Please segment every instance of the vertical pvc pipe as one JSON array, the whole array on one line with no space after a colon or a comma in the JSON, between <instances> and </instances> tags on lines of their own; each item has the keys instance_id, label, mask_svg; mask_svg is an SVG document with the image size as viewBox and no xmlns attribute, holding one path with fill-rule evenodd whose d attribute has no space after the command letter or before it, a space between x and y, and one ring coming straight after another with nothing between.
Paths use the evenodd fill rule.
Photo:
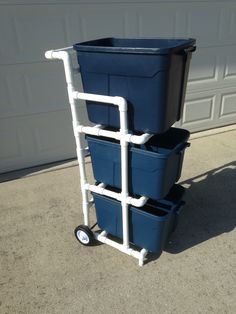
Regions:
<instances>
[{"instance_id":1,"label":"vertical pvc pipe","mask_svg":"<svg viewBox=\"0 0 236 314\"><path fill-rule=\"evenodd\" d=\"M126 102L124 106L119 106L120 116L120 129L121 137L120 141L121 149L121 178L122 182L121 187L121 197L122 213L123 235L123 244L125 248L129 248L129 231L128 210L128 205L126 200L128 196L128 144L125 139L126 134L128 134L127 123L127 109Z\"/></svg>"},{"instance_id":2,"label":"vertical pvc pipe","mask_svg":"<svg viewBox=\"0 0 236 314\"><path fill-rule=\"evenodd\" d=\"M80 124L79 119L77 114L75 100L73 96L74 88L72 68L69 52L64 51L60 52L62 56L61 59L63 60L66 80L67 86L68 95L71 109L72 117L72 121L74 133L76 144L76 149L80 172L81 189L82 195L82 201L84 220L84 225L90 226L89 217L89 206L88 193L84 186L87 182L85 167L84 150L82 146L82 135L78 134L77 127Z\"/></svg>"}]
</instances>

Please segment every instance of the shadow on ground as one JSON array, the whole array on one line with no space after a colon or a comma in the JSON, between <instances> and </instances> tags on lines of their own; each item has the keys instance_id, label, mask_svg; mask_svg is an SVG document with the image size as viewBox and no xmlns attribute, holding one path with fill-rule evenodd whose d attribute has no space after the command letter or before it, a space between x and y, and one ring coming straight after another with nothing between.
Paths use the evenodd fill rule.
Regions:
<instances>
[{"instance_id":1,"label":"shadow on ground","mask_svg":"<svg viewBox=\"0 0 236 314\"><path fill-rule=\"evenodd\" d=\"M171 235L170 240L166 246L165 251L175 254L183 251L219 235L225 233L232 231L236 225L236 161L235 161L185 181L180 183L187 188L185 197L186 203L185 207L180 218L178 227L175 232Z\"/></svg>"},{"instance_id":2,"label":"shadow on ground","mask_svg":"<svg viewBox=\"0 0 236 314\"><path fill-rule=\"evenodd\" d=\"M236 161L235 161L212 170L187 180L180 183L187 188L185 196L186 204L181 214L178 226L176 230L171 236L165 248L165 251L173 254L177 254L223 233L231 232L236 227ZM0 175L0 183L5 181L14 180L29 175L33 175L43 170L52 170L53 167L66 165L69 160L55 163L29 168ZM149 261L159 257L154 254L150 254Z\"/></svg>"},{"instance_id":3,"label":"shadow on ground","mask_svg":"<svg viewBox=\"0 0 236 314\"><path fill-rule=\"evenodd\" d=\"M77 159L74 158L73 159L69 159L61 161L50 163L23 169L19 170L15 170L13 171L0 174L0 183L17 179L19 179L26 176L36 174L42 171L52 171L55 167L59 166L61 167L56 170L59 170L63 168L68 168L68 162L71 162Z\"/></svg>"}]
</instances>

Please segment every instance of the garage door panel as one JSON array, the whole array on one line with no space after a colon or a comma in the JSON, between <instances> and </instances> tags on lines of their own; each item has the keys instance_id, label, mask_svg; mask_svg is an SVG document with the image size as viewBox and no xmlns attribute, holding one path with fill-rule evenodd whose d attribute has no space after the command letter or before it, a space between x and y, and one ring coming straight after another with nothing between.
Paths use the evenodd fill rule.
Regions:
<instances>
[{"instance_id":1,"label":"garage door panel","mask_svg":"<svg viewBox=\"0 0 236 314\"><path fill-rule=\"evenodd\" d=\"M236 2L211 0L204 1L156 0L152 1L134 0L96 0L72 0L68 2L64 0L30 0L0 0L0 89L0 139L3 144L0 154L0 172L68 158L76 156L62 62L48 62L43 55L46 50L66 46L76 42L107 36L138 37L142 36L183 37L195 37L197 41L197 49L192 58L183 117L177 125L193 131L197 131L236 122L236 38L235 34L236 24ZM78 107L81 123L88 124L84 102L79 102ZM81 81L78 75L76 79L78 89L81 90Z\"/></svg>"},{"instance_id":2,"label":"garage door panel","mask_svg":"<svg viewBox=\"0 0 236 314\"><path fill-rule=\"evenodd\" d=\"M223 78L223 84L228 85L236 85L236 46L230 46L224 57L224 61Z\"/></svg>"},{"instance_id":3,"label":"garage door panel","mask_svg":"<svg viewBox=\"0 0 236 314\"><path fill-rule=\"evenodd\" d=\"M19 115L23 116L26 115L65 109L69 107L62 63L56 62L47 62L42 64L38 63L22 65L22 64L7 66L0 66L0 84L4 87L0 95L0 100L1 104L0 109L0 117L9 117Z\"/></svg>"},{"instance_id":4,"label":"garage door panel","mask_svg":"<svg viewBox=\"0 0 236 314\"><path fill-rule=\"evenodd\" d=\"M53 113L45 114L39 116L38 115L33 124L31 119L29 126L31 128L34 139L35 147L38 156L41 157L45 155L58 155L62 150L65 151L71 152L71 150L75 148L72 129L70 112L68 111L61 112L61 114L57 113ZM69 133L71 137L69 141ZM44 140L47 139L47 141Z\"/></svg>"},{"instance_id":5,"label":"garage door panel","mask_svg":"<svg viewBox=\"0 0 236 314\"><path fill-rule=\"evenodd\" d=\"M14 4L26 4L30 5L35 4L45 4L45 0L0 0L0 4L7 4L5 5ZM64 3L71 4L81 4L85 3L85 0L71 0L66 2L66 0L47 0L47 4L66 4ZM123 0L96 0L96 5L97 4L101 4L107 3L105 4L116 3L120 3L122 4L127 3ZM143 0L129 0L128 3L143 3ZM201 0L202 3L206 2L211 3L211 2L215 4L216 0ZM179 0L165 0L165 2L176 3L177 3L181 1ZM95 1L95 0L86 0L86 3L94 5ZM153 0L148 2L159 3L164 1L162 0ZM195 0L184 0L180 2L195 2L197 1ZM221 0L221 2L225 2L225 0Z\"/></svg>"},{"instance_id":6,"label":"garage door panel","mask_svg":"<svg viewBox=\"0 0 236 314\"><path fill-rule=\"evenodd\" d=\"M219 30L216 35L215 29L221 27L219 24L219 20L221 12L221 6L217 4L213 6L208 3L199 5L195 2L188 3L188 2L170 3L155 3L137 4L134 10L137 16L137 20L138 36L144 37L145 36L164 36L171 37L175 36L184 37L192 37L198 39L198 47L206 47L219 44ZM202 34L202 30L204 30L204 35ZM209 18L209 13L212 19Z\"/></svg>"},{"instance_id":7,"label":"garage door panel","mask_svg":"<svg viewBox=\"0 0 236 314\"><path fill-rule=\"evenodd\" d=\"M70 4L66 6L62 5L54 6L45 5L35 6L2 6L0 13L0 27L5 32L0 32L1 40L4 45L0 47L1 55L1 63L8 64L12 63L40 61L44 60L44 52L51 47L60 47L69 45L71 42L103 36L135 36L135 32L138 36L184 36L196 37L198 41L198 47L206 47L232 43L236 43L236 39L234 35L236 10L236 4L230 6L230 10L223 8L221 3L211 4L213 3L174 3L176 4L156 2L158 3L147 3L144 5L139 3L135 6L128 4L121 5L117 4L110 6L106 4L94 5L85 4L75 5ZM135 24L136 32L134 29Z\"/></svg>"},{"instance_id":8,"label":"garage door panel","mask_svg":"<svg viewBox=\"0 0 236 314\"><path fill-rule=\"evenodd\" d=\"M181 13L180 14L182 18L182 27L183 25L182 34L184 36L197 38L197 43L198 47L207 47L227 45L236 45L235 27L236 29L236 3L228 3L215 1L214 5L212 2L201 3L194 2L188 3L182 3Z\"/></svg>"},{"instance_id":9,"label":"garage door panel","mask_svg":"<svg viewBox=\"0 0 236 314\"><path fill-rule=\"evenodd\" d=\"M6 117L11 115L13 116L19 114L24 114L27 110L28 97L25 91L27 87L25 75L17 71L17 67L12 67L0 66L0 86L2 86L0 96L0 104L1 102L0 111L0 117Z\"/></svg>"},{"instance_id":10,"label":"garage door panel","mask_svg":"<svg viewBox=\"0 0 236 314\"><path fill-rule=\"evenodd\" d=\"M176 11L176 7L167 4L163 5L162 3L157 5L151 5L147 3L147 5L140 5L136 7L137 13L137 20L138 36L142 37L146 37L157 36L157 32L159 36L174 36L176 29L176 17L175 19Z\"/></svg>"},{"instance_id":11,"label":"garage door panel","mask_svg":"<svg viewBox=\"0 0 236 314\"><path fill-rule=\"evenodd\" d=\"M194 54L192 59L189 74L189 79L187 88L187 92L191 92L197 90L204 90L218 88L223 88L232 86L236 86L236 45L232 46L228 46L205 48L198 48Z\"/></svg>"},{"instance_id":12,"label":"garage door panel","mask_svg":"<svg viewBox=\"0 0 236 314\"><path fill-rule=\"evenodd\" d=\"M6 121L2 123L1 122L0 133L0 141L1 145L0 154L0 158L1 162L5 160L6 162L10 159L17 159L21 157L22 156L22 152L19 138L20 138L19 130L15 127L14 126L10 129L8 128L8 124Z\"/></svg>"},{"instance_id":13,"label":"garage door panel","mask_svg":"<svg viewBox=\"0 0 236 314\"><path fill-rule=\"evenodd\" d=\"M68 9L63 6L25 6L13 7L7 6L5 7L1 7L0 14L0 26L1 30L0 35L1 43L5 43L0 47L1 57L0 64L25 63L43 61L45 61L44 53L51 47L62 47L70 45L68 35L71 31L70 23L76 16L72 8Z\"/></svg>"},{"instance_id":14,"label":"garage door panel","mask_svg":"<svg viewBox=\"0 0 236 314\"><path fill-rule=\"evenodd\" d=\"M41 15L38 11L33 13L25 12L20 16L14 17L13 21L15 26L16 34L16 41L19 54L23 54L25 50L29 51L33 55L38 56L37 60L41 60L45 50L45 46L49 44L53 44L57 45L66 44L67 42L65 26L66 25L64 16L60 16L60 14L54 16L50 14ZM42 48L42 42L46 45Z\"/></svg>"},{"instance_id":15,"label":"garage door panel","mask_svg":"<svg viewBox=\"0 0 236 314\"><path fill-rule=\"evenodd\" d=\"M75 157L75 146L71 124L71 118L69 110L68 111L47 113L33 116L21 117L16 117L8 119L0 119L0 138L1 144L0 157L0 172L4 172L37 164Z\"/></svg>"},{"instance_id":16,"label":"garage door panel","mask_svg":"<svg viewBox=\"0 0 236 314\"><path fill-rule=\"evenodd\" d=\"M28 161L33 159L35 152L34 147L34 143L32 135L25 122L25 118L20 119L18 118L14 118L10 119L0 119L0 141L1 145L0 154L0 172L4 172L8 171L22 167L27 164Z\"/></svg>"},{"instance_id":17,"label":"garage door panel","mask_svg":"<svg viewBox=\"0 0 236 314\"><path fill-rule=\"evenodd\" d=\"M206 123L209 125L214 119L214 113L218 105L219 99L218 94L216 90L212 90L214 91L209 91L197 93L189 94L186 97L185 105L181 122L184 127L188 127L189 125L193 126L199 123Z\"/></svg>"},{"instance_id":18,"label":"garage door panel","mask_svg":"<svg viewBox=\"0 0 236 314\"><path fill-rule=\"evenodd\" d=\"M220 110L219 118L222 120L223 119L235 119L236 117L236 92L235 88L231 88L233 89L228 89L224 91L221 95Z\"/></svg>"},{"instance_id":19,"label":"garage door panel","mask_svg":"<svg viewBox=\"0 0 236 314\"><path fill-rule=\"evenodd\" d=\"M211 48L197 48L196 52L193 54L189 73L188 88L189 92L193 90L200 89L205 89L214 88L219 81L220 77L219 76L221 68L221 64L222 60L219 49Z\"/></svg>"},{"instance_id":20,"label":"garage door panel","mask_svg":"<svg viewBox=\"0 0 236 314\"><path fill-rule=\"evenodd\" d=\"M231 4L229 8L225 8L221 3L217 1L213 4L211 2L199 3L192 1L190 2L181 2L173 4L169 3L145 3L145 5L137 4L134 10L136 12L138 20L138 32L139 36L166 36L176 36L197 38L197 43L198 47L203 47L220 46L224 44L236 44L236 39L234 34L235 16L236 4ZM227 18L229 14L231 18Z\"/></svg>"},{"instance_id":21,"label":"garage door panel","mask_svg":"<svg viewBox=\"0 0 236 314\"><path fill-rule=\"evenodd\" d=\"M236 30L236 3L234 2L230 2L232 3L227 3L222 10L221 18L220 23L222 26L220 30L220 36L221 42L227 45L235 45L236 43L235 28Z\"/></svg>"},{"instance_id":22,"label":"garage door panel","mask_svg":"<svg viewBox=\"0 0 236 314\"><path fill-rule=\"evenodd\" d=\"M220 22L221 7L216 4L214 6L210 5L203 5L194 3L193 5L188 5L188 10L186 14L187 21L186 34L189 37L198 38L198 47L207 47L213 45L217 45L220 40L220 35L219 35L222 25Z\"/></svg>"},{"instance_id":23,"label":"garage door panel","mask_svg":"<svg viewBox=\"0 0 236 314\"><path fill-rule=\"evenodd\" d=\"M209 121L213 119L214 100L214 96L212 96L208 98L199 98L189 101L188 100L185 104L185 109L183 118L183 122L186 126L189 123L194 122L203 121Z\"/></svg>"},{"instance_id":24,"label":"garage door panel","mask_svg":"<svg viewBox=\"0 0 236 314\"><path fill-rule=\"evenodd\" d=\"M83 14L80 13L80 25L82 29L83 35L83 39L92 39L100 37L121 36L125 36L125 28L126 30L125 18L126 10L121 6L109 6L102 4L99 6L85 6L81 7Z\"/></svg>"},{"instance_id":25,"label":"garage door panel","mask_svg":"<svg viewBox=\"0 0 236 314\"><path fill-rule=\"evenodd\" d=\"M178 125L179 126L189 129L193 131L197 131L225 125L235 123L236 119L236 90L234 86L232 87L226 87L213 90L208 90L201 92L188 93L186 96L186 99L182 118Z\"/></svg>"},{"instance_id":26,"label":"garage door panel","mask_svg":"<svg viewBox=\"0 0 236 314\"><path fill-rule=\"evenodd\" d=\"M0 4L4 4L8 5L11 4L26 4L30 5L35 4L45 4L45 0L0 0ZM85 3L85 0L71 0L66 2L65 0L47 0L47 4L63 4L67 3L68 4L81 4ZM123 4L126 2L123 0L96 0L96 5L97 4L104 4L104 3L108 4L115 3L119 3ZM129 0L128 3L143 3L143 0ZM165 2L177 3L181 0L165 0ZM86 0L86 3L94 5L95 1L95 0ZM159 3L164 1L162 0L153 0L149 2L151 2L155 3L155 2ZM217 0L200 0L203 2L213 2L213 3ZM181 2L193 2L197 0L195 0L185 0ZM226 0L221 0L224 1Z\"/></svg>"},{"instance_id":27,"label":"garage door panel","mask_svg":"<svg viewBox=\"0 0 236 314\"><path fill-rule=\"evenodd\" d=\"M2 30L0 33L0 39L3 44L0 48L0 55L1 57L0 64L27 63L45 61L44 52L49 49L68 46L73 43L98 37L111 36L135 36L132 32L133 24L132 26L133 8L129 4L125 10L123 5L118 5L108 6L104 4L100 4L99 6L82 4L80 5L71 5L52 6L47 5L35 6L29 6L23 5L18 7L14 6L2 6L0 13L0 27Z\"/></svg>"}]
</instances>

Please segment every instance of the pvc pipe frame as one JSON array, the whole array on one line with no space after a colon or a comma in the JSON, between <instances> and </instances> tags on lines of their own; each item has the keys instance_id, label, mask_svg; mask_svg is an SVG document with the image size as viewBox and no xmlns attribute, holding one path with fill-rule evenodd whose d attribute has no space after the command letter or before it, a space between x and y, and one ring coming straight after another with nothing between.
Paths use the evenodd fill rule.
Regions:
<instances>
[{"instance_id":1,"label":"pvc pipe frame","mask_svg":"<svg viewBox=\"0 0 236 314\"><path fill-rule=\"evenodd\" d=\"M107 196L115 199L119 201L122 201L122 194L111 191L107 189L105 189L105 186L95 185L91 185L87 183L86 183L84 187L85 189L98 194ZM126 203L133 206L137 207L141 207L145 205L148 199L147 197L142 196L139 198L133 198L129 196L127 196L126 199Z\"/></svg>"},{"instance_id":2,"label":"pvc pipe frame","mask_svg":"<svg viewBox=\"0 0 236 314\"><path fill-rule=\"evenodd\" d=\"M71 62L70 53L74 52L73 47L68 47L60 49L47 51L44 56L48 59L57 59L63 61L68 94L71 109L73 129L76 143L77 158L79 165L81 182L82 200L84 220L84 224L90 227L89 214L89 209L91 206L91 200L88 199L88 191L92 191L102 195L105 195L115 199L121 202L122 210L123 236L123 244L120 244L108 238L106 231L100 233L94 233L95 238L99 241L107 244L121 251L138 259L139 260L139 264L141 267L148 252L145 248L140 251L132 250L129 246L129 234L128 211L128 205L132 205L136 207L142 207L148 200L146 197L142 196L138 199L130 197L128 191L128 143L143 144L149 140L153 135L146 133L139 136L130 134L128 134L127 109L127 102L123 97L115 96L106 96L94 94L82 93L75 90L73 76L75 73ZM116 193L106 189L104 184L94 185L90 185L87 181L85 167L85 159L84 150L82 146L82 133L98 136L103 136L109 138L113 138L120 141L121 151L121 193ZM81 125L76 109L76 100L78 99L88 100L110 104L118 106L120 115L120 131L116 132L105 130L99 125L94 127L90 127Z\"/></svg>"}]
</instances>

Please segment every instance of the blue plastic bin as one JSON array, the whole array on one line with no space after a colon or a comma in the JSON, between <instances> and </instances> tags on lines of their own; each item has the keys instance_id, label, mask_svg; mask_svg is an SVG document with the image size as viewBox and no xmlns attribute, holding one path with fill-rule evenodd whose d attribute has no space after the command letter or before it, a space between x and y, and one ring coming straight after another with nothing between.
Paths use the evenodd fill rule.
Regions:
<instances>
[{"instance_id":1,"label":"blue plastic bin","mask_svg":"<svg viewBox=\"0 0 236 314\"><path fill-rule=\"evenodd\" d=\"M161 254L162 251L170 234L176 227L179 213L185 203L182 200L185 188L176 184L171 190L166 199L160 200L159 202L149 201L143 208L137 208L130 205L129 212L129 234L130 242L149 251ZM93 193L95 204L98 226L110 234L119 238L123 239L122 216L122 211L120 202L117 201L108 197L103 196L96 193Z\"/></svg>"},{"instance_id":2,"label":"blue plastic bin","mask_svg":"<svg viewBox=\"0 0 236 314\"><path fill-rule=\"evenodd\" d=\"M165 197L173 185L180 177L185 148L189 145L187 142L190 133L186 130L177 128L170 128L167 132L161 135L155 135L144 145L130 145L128 156L128 163L129 191L131 194L142 195L156 200ZM119 142L112 139L106 139L93 136L86 136L88 143L91 156L94 176L96 180L121 189L121 166L120 147Z\"/></svg>"},{"instance_id":3,"label":"blue plastic bin","mask_svg":"<svg viewBox=\"0 0 236 314\"><path fill-rule=\"evenodd\" d=\"M191 54L195 49L195 39L165 39L161 38L145 39L132 39L104 38L96 40L75 44L73 48L77 51L78 62L80 66L84 92L104 95L117 96L121 96L127 99L128 103L129 123L129 129L142 132L148 132L156 134L165 132L173 123L180 119L184 102L186 85ZM117 108L110 105L87 101L87 107L89 119L95 123L109 126L119 128L119 112Z\"/></svg>"}]
</instances>

